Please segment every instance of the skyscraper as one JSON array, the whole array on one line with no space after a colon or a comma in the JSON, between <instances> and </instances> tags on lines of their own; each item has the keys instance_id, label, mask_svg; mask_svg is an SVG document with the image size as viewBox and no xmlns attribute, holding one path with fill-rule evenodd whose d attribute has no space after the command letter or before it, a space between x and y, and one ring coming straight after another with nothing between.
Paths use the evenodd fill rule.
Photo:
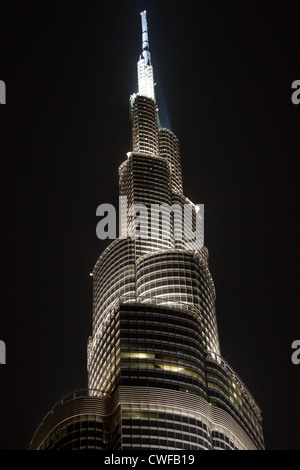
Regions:
<instances>
[{"instance_id":1,"label":"skyscraper","mask_svg":"<svg viewBox=\"0 0 300 470\"><path fill-rule=\"evenodd\" d=\"M219 343L215 304L215 289L208 262L208 250L203 244L203 229L198 230L199 206L192 203L183 193L179 143L177 137L169 130L160 126L155 93L153 68L151 62L146 14L141 12L142 31L142 52L137 64L138 92L130 96L130 111L132 127L132 147L119 169L120 204L126 204L121 221L121 233L101 254L92 272L93 282L93 330L88 342L87 360L88 372L88 390L83 394L74 393L56 405L42 422L31 443L29 448L54 449L91 448L112 450L141 449L189 449L194 450L235 449L264 449L260 410L243 382L221 355ZM135 207L145 231L137 236L134 214L126 208ZM176 216L184 214L185 206L190 206L190 226L186 228L186 220ZM169 225L163 225L165 208L171 208ZM149 219L141 211L141 206L157 216Z\"/></svg>"}]
</instances>

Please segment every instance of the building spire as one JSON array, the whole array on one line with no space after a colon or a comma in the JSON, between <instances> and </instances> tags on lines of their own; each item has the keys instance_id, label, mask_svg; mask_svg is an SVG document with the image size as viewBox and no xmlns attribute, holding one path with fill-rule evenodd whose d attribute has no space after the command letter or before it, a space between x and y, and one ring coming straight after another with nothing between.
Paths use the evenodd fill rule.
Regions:
<instances>
[{"instance_id":1,"label":"building spire","mask_svg":"<svg viewBox=\"0 0 300 470\"><path fill-rule=\"evenodd\" d=\"M140 13L141 17L142 31L142 55L144 59L145 63L145 65L151 65L151 57L149 49L148 28L146 14L146 10L144 10L144 11Z\"/></svg>"},{"instance_id":2,"label":"building spire","mask_svg":"<svg viewBox=\"0 0 300 470\"><path fill-rule=\"evenodd\" d=\"M146 9L140 13L141 17L142 33L142 53L139 60L137 65L138 79L138 94L144 96L149 97L155 100L153 69L151 63L151 57L149 49L148 29L147 22L146 13Z\"/></svg>"}]
</instances>

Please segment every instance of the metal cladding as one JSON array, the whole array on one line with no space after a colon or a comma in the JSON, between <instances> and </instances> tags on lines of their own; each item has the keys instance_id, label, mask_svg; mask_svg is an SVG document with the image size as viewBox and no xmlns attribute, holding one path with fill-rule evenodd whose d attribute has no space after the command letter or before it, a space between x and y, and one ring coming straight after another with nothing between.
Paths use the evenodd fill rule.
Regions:
<instances>
[{"instance_id":1,"label":"metal cladding","mask_svg":"<svg viewBox=\"0 0 300 470\"><path fill-rule=\"evenodd\" d=\"M132 151L135 153L140 153L148 155L159 155L158 133L157 112L157 107L154 99L148 97L143 95L136 95L133 100L132 109Z\"/></svg>"},{"instance_id":2,"label":"metal cladding","mask_svg":"<svg viewBox=\"0 0 300 470\"><path fill-rule=\"evenodd\" d=\"M169 129L163 128L159 128L159 152L160 156L166 158L170 165L170 172L171 184L172 192L182 194L183 192L182 178L181 167L180 154L179 143L177 138Z\"/></svg>"},{"instance_id":3,"label":"metal cladding","mask_svg":"<svg viewBox=\"0 0 300 470\"><path fill-rule=\"evenodd\" d=\"M109 427L110 420L115 410L114 403L109 396L98 391L98 397L91 396L92 390L77 390L64 397L57 403L51 409L40 424L29 445L29 450L87 450L92 448L96 450L105 450L106 433L110 434Z\"/></svg>"},{"instance_id":4,"label":"metal cladding","mask_svg":"<svg viewBox=\"0 0 300 470\"><path fill-rule=\"evenodd\" d=\"M100 256L93 270L93 318L92 335L89 339L87 357L89 396L61 402L44 420L34 437L30 448L89 448L113 450L139 449L168 450L264 449L260 410L241 379L221 356L215 307L216 293L208 262L208 250L203 244L203 232L195 249L190 249L188 241L197 223L197 208L183 193L179 145L177 137L168 129L159 128L153 81L153 72L150 57L146 12L142 12L142 42L143 53L138 63L138 76L139 92L131 96L132 148L119 170L119 184L120 196L125 197L128 205L143 204L147 209L164 204L177 208L170 223L171 235L165 238L164 227L158 222L153 234L148 220L150 236L143 238L131 237L132 216L127 214L122 221L122 236L113 241ZM188 203L192 204L192 227L179 241L176 237L176 211ZM86 441L85 428L92 438Z\"/></svg>"}]
</instances>

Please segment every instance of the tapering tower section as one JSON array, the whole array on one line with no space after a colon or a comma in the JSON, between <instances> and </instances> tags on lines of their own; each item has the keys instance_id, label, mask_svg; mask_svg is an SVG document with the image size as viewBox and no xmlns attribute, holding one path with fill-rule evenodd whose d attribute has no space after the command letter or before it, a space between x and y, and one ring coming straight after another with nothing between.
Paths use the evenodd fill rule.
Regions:
<instances>
[{"instance_id":1,"label":"tapering tower section","mask_svg":"<svg viewBox=\"0 0 300 470\"><path fill-rule=\"evenodd\" d=\"M260 410L244 384L227 362L221 357L215 307L216 293L208 262L208 251L204 244L203 230L198 230L199 206L192 203L183 193L179 141L170 129L160 128L154 88L146 14L145 10L141 13L142 31L142 53L138 62L138 92L129 97L132 128L132 147L119 169L119 186L122 205L125 210L121 225L121 234L102 253L93 269L93 317L92 334L88 342L87 360L88 372L88 390L73 393L56 404L40 425L30 445L31 449L63 449L152 450L243 450L264 448ZM139 224L143 226L142 235L135 232L135 209L138 214ZM186 231L185 206L190 208L187 218L190 222ZM169 224L162 223L167 214Z\"/></svg>"},{"instance_id":2,"label":"tapering tower section","mask_svg":"<svg viewBox=\"0 0 300 470\"><path fill-rule=\"evenodd\" d=\"M170 129L160 128L154 86L146 12L141 13L142 35L142 52L137 64L138 80L138 91L129 97L132 128L132 147L118 170L120 195L128 207L146 207L146 215L139 209L139 223L144 222L144 236L132 236L135 219L134 214L128 210L122 222L122 236L113 241L103 252L93 270L93 332L88 345L88 364L89 388L109 395L114 405L113 420L107 434L107 448L112 449L212 449L216 448L239 449L263 448L259 409L242 382L220 355L220 350L215 307L216 293L208 262L208 250L203 244L203 232L191 249L191 239L195 236L198 217L197 207L183 193L179 141ZM180 240L176 237L177 231L186 224L176 219L179 213L183 214L186 205L191 206L191 225ZM170 230L168 234L162 221L165 208L170 211ZM157 211L159 218L148 217L152 210Z\"/></svg>"},{"instance_id":3,"label":"tapering tower section","mask_svg":"<svg viewBox=\"0 0 300 470\"><path fill-rule=\"evenodd\" d=\"M137 64L138 88L138 93L131 95L130 99L132 123L132 152L140 153L159 156L158 131L158 120L157 107L155 97L153 69L151 62L151 57L149 47L148 29L146 15L146 11L141 12L142 34L142 53Z\"/></svg>"},{"instance_id":4,"label":"tapering tower section","mask_svg":"<svg viewBox=\"0 0 300 470\"><path fill-rule=\"evenodd\" d=\"M149 45L148 28L146 15L146 11L141 12L142 36L142 53L139 60L137 64L138 84L138 94L141 95L146 96L150 98L155 99L154 83L153 68L151 62L151 57Z\"/></svg>"}]
</instances>

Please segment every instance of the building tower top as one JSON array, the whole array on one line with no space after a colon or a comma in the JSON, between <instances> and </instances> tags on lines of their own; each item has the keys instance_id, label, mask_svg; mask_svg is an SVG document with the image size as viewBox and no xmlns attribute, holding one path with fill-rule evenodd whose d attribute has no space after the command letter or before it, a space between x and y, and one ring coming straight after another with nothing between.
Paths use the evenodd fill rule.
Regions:
<instances>
[{"instance_id":1,"label":"building tower top","mask_svg":"<svg viewBox=\"0 0 300 470\"><path fill-rule=\"evenodd\" d=\"M154 84L153 69L151 63L151 57L149 49L148 29L147 22L146 13L145 9L144 11L140 13L141 17L142 31L142 53L139 60L137 65L138 81L138 94L151 98L155 100Z\"/></svg>"},{"instance_id":2,"label":"building tower top","mask_svg":"<svg viewBox=\"0 0 300 470\"><path fill-rule=\"evenodd\" d=\"M141 17L142 29L142 55L144 59L145 65L151 65L151 57L149 49L148 28L146 14L146 10L144 10L144 11L140 13Z\"/></svg>"}]
</instances>

